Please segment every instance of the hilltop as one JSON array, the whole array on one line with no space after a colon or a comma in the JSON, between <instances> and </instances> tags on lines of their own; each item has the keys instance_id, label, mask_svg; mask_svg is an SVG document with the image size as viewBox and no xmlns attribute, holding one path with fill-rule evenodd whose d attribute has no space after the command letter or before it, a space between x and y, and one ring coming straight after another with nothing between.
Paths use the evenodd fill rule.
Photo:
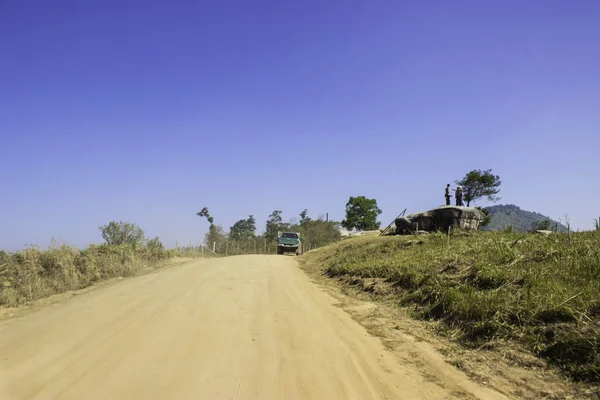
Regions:
<instances>
[{"instance_id":1,"label":"hilltop","mask_svg":"<svg viewBox=\"0 0 600 400\"><path fill-rule=\"evenodd\" d=\"M564 225L546 216L539 213L523 210L519 207L515 205L495 205L493 206L487 207L487 209L491 218L490 224L482 228L482 230L491 231L503 230L508 227L511 226L519 231L532 229L535 223L550 220L550 229L554 230L558 223L558 231L565 232L569 229Z\"/></svg>"}]
</instances>

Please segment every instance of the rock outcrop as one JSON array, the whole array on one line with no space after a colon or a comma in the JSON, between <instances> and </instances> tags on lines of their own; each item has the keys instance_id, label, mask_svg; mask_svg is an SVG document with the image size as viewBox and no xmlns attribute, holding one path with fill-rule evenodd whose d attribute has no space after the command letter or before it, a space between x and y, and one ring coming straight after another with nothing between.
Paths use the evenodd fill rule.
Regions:
<instances>
[{"instance_id":1,"label":"rock outcrop","mask_svg":"<svg viewBox=\"0 0 600 400\"><path fill-rule=\"evenodd\" d=\"M405 217L400 217L395 220L396 230L396 234L410 234L416 231L421 231L432 232L441 230L446 232L449 227L466 230L474 230L478 229L480 223L484 220L485 216L483 212L477 209L468 207L444 206L435 209L420 213L411 214Z\"/></svg>"}]
</instances>

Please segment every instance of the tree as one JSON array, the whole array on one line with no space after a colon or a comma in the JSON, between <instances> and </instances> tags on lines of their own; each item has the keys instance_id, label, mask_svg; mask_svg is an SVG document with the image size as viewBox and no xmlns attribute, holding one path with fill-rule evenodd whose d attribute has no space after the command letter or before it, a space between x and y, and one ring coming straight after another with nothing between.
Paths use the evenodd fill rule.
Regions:
<instances>
[{"instance_id":1,"label":"tree","mask_svg":"<svg viewBox=\"0 0 600 400\"><path fill-rule=\"evenodd\" d=\"M200 217L206 217L209 224L213 225L213 222L214 220L212 216L210 216L209 212L206 206L199 212L195 214L199 216Z\"/></svg>"},{"instance_id":2,"label":"tree","mask_svg":"<svg viewBox=\"0 0 600 400\"><path fill-rule=\"evenodd\" d=\"M140 227L133 223L121 221L117 222L113 221L107 225L103 225L99 227L101 231L103 239L105 240L108 245L124 245L122 244L138 245L143 243L145 237L144 232Z\"/></svg>"},{"instance_id":3,"label":"tree","mask_svg":"<svg viewBox=\"0 0 600 400\"><path fill-rule=\"evenodd\" d=\"M300 234L304 249L316 248L324 246L341 239L341 234L339 228L339 222L331 221L325 221L323 216L316 219L311 219L308 215L307 209L300 214L301 219L299 224L289 227L290 231L299 232Z\"/></svg>"},{"instance_id":4,"label":"tree","mask_svg":"<svg viewBox=\"0 0 600 400\"><path fill-rule=\"evenodd\" d=\"M455 181L456 184L463 187L463 196L468 208L471 202L480 198L487 197L488 201L495 202L501 199L496 196L500 190L499 188L501 184L500 177L497 175L493 175L491 169L483 171L479 170L473 170L469 172L459 181Z\"/></svg>"},{"instance_id":5,"label":"tree","mask_svg":"<svg viewBox=\"0 0 600 400\"><path fill-rule=\"evenodd\" d=\"M309 210L305 209L299 214L301 219L300 221L300 225L306 224L307 223L311 221L311 219L312 218L308 217L308 211Z\"/></svg>"},{"instance_id":6,"label":"tree","mask_svg":"<svg viewBox=\"0 0 600 400\"><path fill-rule=\"evenodd\" d=\"M360 196L356 197L350 197L346 205L346 219L343 220L341 224L346 229L351 230L355 229L360 231L369 230L374 230L379 229L381 223L377 220L377 216L381 214L382 212L377 205L376 199L369 199L364 196Z\"/></svg>"},{"instance_id":7,"label":"tree","mask_svg":"<svg viewBox=\"0 0 600 400\"><path fill-rule=\"evenodd\" d=\"M277 239L277 235L279 231L283 230L288 226L282 222L284 221L281 216L282 210L275 210L269 216L269 218L266 223L266 227L264 236L266 240L271 242Z\"/></svg>"},{"instance_id":8,"label":"tree","mask_svg":"<svg viewBox=\"0 0 600 400\"><path fill-rule=\"evenodd\" d=\"M248 219L243 219L236 222L230 229L229 238L233 240L239 240L253 238L256 236L256 222L254 217L251 214Z\"/></svg>"},{"instance_id":9,"label":"tree","mask_svg":"<svg viewBox=\"0 0 600 400\"><path fill-rule=\"evenodd\" d=\"M222 226L213 224L209 227L209 231L205 235L204 243L207 248L212 251L213 247L213 244L215 244L215 249L218 254L224 252L224 249L227 239Z\"/></svg>"}]
</instances>

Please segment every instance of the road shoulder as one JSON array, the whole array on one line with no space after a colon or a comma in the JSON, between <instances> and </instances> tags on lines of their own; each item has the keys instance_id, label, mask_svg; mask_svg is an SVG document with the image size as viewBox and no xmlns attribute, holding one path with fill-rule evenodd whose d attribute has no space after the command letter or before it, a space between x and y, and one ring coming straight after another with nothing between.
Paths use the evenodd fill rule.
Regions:
<instances>
[{"instance_id":1,"label":"road shoulder","mask_svg":"<svg viewBox=\"0 0 600 400\"><path fill-rule=\"evenodd\" d=\"M499 342L482 349L467 349L455 343L449 338L437 334L435 322L417 320L410 317L407 309L398 306L385 296L378 294L370 288L363 290L340 279L328 278L319 267L300 257L298 266L305 272L312 282L320 287L337 301L336 305L346 312L372 335L378 337L389 350L394 353L401 363L414 365L423 375L445 387L459 384L465 389L475 394L482 388L489 388L510 398L531 400L544 399L552 400L567 399L599 399L599 395L595 388L574 384L549 367L540 359L504 342Z\"/></svg>"}]
</instances>

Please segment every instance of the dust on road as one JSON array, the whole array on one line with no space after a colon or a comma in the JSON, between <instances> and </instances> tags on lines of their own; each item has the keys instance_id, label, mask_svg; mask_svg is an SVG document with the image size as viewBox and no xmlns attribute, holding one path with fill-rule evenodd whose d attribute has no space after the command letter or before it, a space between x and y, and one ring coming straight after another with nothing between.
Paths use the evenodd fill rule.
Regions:
<instances>
[{"instance_id":1,"label":"dust on road","mask_svg":"<svg viewBox=\"0 0 600 400\"><path fill-rule=\"evenodd\" d=\"M394 354L335 304L335 300L316 286L299 270L293 257L275 256L242 256L191 262L181 266L122 281L110 286L87 292L69 300L38 311L0 322L0 399L115 399L266 399L294 400L299 399L503 399L502 395L469 382L454 381L453 386L441 385L410 364L402 364Z\"/></svg>"}]
</instances>

